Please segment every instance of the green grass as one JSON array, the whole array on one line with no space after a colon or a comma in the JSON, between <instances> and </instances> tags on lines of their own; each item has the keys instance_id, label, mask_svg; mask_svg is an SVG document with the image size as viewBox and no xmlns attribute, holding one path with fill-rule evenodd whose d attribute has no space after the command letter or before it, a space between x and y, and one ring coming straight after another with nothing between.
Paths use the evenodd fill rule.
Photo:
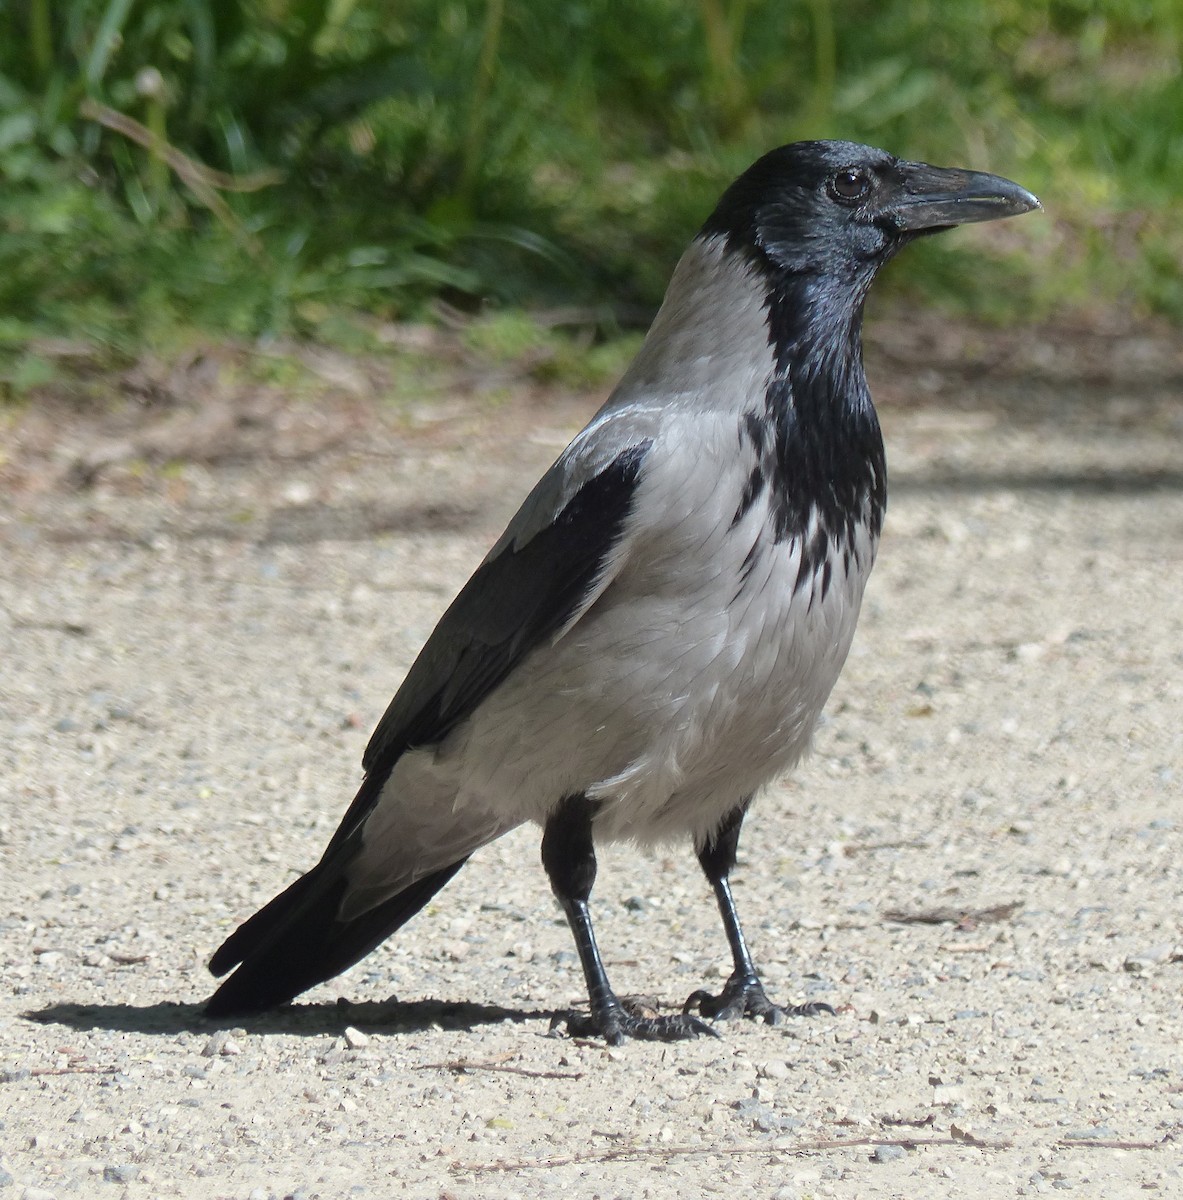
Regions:
<instances>
[{"instance_id":1,"label":"green grass","mask_svg":"<svg viewBox=\"0 0 1183 1200\"><path fill-rule=\"evenodd\" d=\"M294 335L365 348L367 321L416 317L438 299L470 312L578 306L584 323L607 335L642 322L658 301L675 259L727 181L766 148L802 136L850 137L909 156L1009 173L1043 197L1047 215L920 246L886 281L890 293L998 322L1107 306L1183 320L1183 229L1175 211L1183 186L1183 7L1175 0L798 0L577 0L559 5L453 0L272 0L233 4L220 0L24 0L0 8L0 385L19 395L42 385L61 361L37 348L48 338L85 341L96 357L117 361L205 336Z\"/></svg>"}]
</instances>

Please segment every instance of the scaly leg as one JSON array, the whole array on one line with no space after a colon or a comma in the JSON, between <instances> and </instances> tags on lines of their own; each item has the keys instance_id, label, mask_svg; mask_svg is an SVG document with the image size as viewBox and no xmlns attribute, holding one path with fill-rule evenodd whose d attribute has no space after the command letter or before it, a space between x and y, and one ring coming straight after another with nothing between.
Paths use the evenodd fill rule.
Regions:
<instances>
[{"instance_id":1,"label":"scaly leg","mask_svg":"<svg viewBox=\"0 0 1183 1200\"><path fill-rule=\"evenodd\" d=\"M703 989L695 991L686 1001L683 1011L687 1014L696 1008L705 1016L718 1020L729 1020L744 1017L762 1020L770 1024L781 1024L788 1016L811 1016L834 1011L830 1005L820 1002L784 1007L773 1004L766 996L747 947L729 884L729 875L735 864L740 830L750 801L750 797L726 817L718 829L698 850L699 862L715 893L733 960L733 971L720 994L713 995Z\"/></svg>"},{"instance_id":2,"label":"scaly leg","mask_svg":"<svg viewBox=\"0 0 1183 1200\"><path fill-rule=\"evenodd\" d=\"M568 1031L574 1036L602 1035L611 1045L619 1045L628 1037L649 1040L675 1041L703 1035L717 1036L712 1028L697 1017L685 1014L646 1018L627 1013L611 989L595 938L588 902L596 874L596 861L591 831L596 806L581 794L564 800L547 820L542 841L542 861L555 894L562 906L573 934L588 989L591 1015L571 1013L567 1017Z\"/></svg>"}]
</instances>

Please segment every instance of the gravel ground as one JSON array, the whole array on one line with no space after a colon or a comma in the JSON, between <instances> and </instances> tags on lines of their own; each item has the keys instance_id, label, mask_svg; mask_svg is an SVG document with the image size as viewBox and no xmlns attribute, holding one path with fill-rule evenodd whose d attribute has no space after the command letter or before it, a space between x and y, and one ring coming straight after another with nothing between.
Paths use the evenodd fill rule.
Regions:
<instances>
[{"instance_id":1,"label":"gravel ground","mask_svg":"<svg viewBox=\"0 0 1183 1200\"><path fill-rule=\"evenodd\" d=\"M425 914L360 965L283 1012L227 1028L199 1016L212 983L202 964L231 928L318 856L356 786L365 738L428 630L535 477L597 401L530 397L450 403L433 420L354 399L268 408L263 452L211 454L161 469L117 451L132 419L28 414L8 419L0 527L0 1196L24 1197L577 1197L1004 1197L1072 1190L1086 1196L1183 1195L1183 925L1183 720L1183 423L1179 364L1132 387L1063 372L936 369L879 355L873 366L893 471L889 522L856 644L808 764L765 796L746 828L735 892L771 994L828 1001L838 1014L771 1027L727 1026L719 1040L616 1048L549 1035L552 1013L584 998L572 945L538 864L538 831L522 829L479 855ZM605 853L593 902L616 986L665 1008L724 974L725 947L708 889L684 846L651 857L621 847Z\"/></svg>"}]
</instances>

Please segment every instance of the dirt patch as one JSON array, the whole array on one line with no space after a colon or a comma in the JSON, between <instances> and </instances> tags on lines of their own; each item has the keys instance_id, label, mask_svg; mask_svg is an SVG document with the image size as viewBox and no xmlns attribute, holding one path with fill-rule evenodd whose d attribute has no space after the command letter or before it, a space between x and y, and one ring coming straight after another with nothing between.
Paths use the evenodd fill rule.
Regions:
<instances>
[{"instance_id":1,"label":"dirt patch","mask_svg":"<svg viewBox=\"0 0 1183 1200\"><path fill-rule=\"evenodd\" d=\"M1183 667L1183 378L1176 341L1128 329L1101 348L1058 337L939 331L874 325L869 370L889 443L890 517L855 647L807 765L764 797L746 828L735 892L771 993L787 1001L825 1000L838 1014L773 1027L725 1027L719 1040L617 1049L550 1036L551 1015L583 999L577 961L538 864L538 832L522 829L480 854L418 919L355 969L284 1011L227 1030L204 1022L205 960L235 923L317 857L356 786L364 740L427 633L532 483L600 398L551 395L520 379L511 395L461 387L432 414L390 401L369 366L300 398L201 375L218 400L209 412L186 382L112 412L57 403L7 418L0 527L0 960L0 1179L19 1196L534 1196L935 1197L1183 1192L1182 1137ZM617 986L667 1008L720 977L726 950L709 893L686 846L651 855L609 849L593 899L602 943Z\"/></svg>"}]
</instances>

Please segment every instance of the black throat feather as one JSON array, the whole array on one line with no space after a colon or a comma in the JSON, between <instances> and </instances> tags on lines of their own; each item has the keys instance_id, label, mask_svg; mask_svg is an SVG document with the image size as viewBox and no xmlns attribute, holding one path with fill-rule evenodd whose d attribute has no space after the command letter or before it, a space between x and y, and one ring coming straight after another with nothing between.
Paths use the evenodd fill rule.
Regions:
<instances>
[{"instance_id":1,"label":"black throat feather","mask_svg":"<svg viewBox=\"0 0 1183 1200\"><path fill-rule=\"evenodd\" d=\"M769 337L776 368L765 390L763 411L744 414L740 437L750 441L757 461L740 506L745 510L766 487L776 542L812 535L802 554L816 563L834 543L841 549L853 545L856 525L866 524L873 540L880 534L886 503L885 457L880 429L863 370L860 335L862 296L847 286L829 289L824 278L766 277Z\"/></svg>"}]
</instances>

